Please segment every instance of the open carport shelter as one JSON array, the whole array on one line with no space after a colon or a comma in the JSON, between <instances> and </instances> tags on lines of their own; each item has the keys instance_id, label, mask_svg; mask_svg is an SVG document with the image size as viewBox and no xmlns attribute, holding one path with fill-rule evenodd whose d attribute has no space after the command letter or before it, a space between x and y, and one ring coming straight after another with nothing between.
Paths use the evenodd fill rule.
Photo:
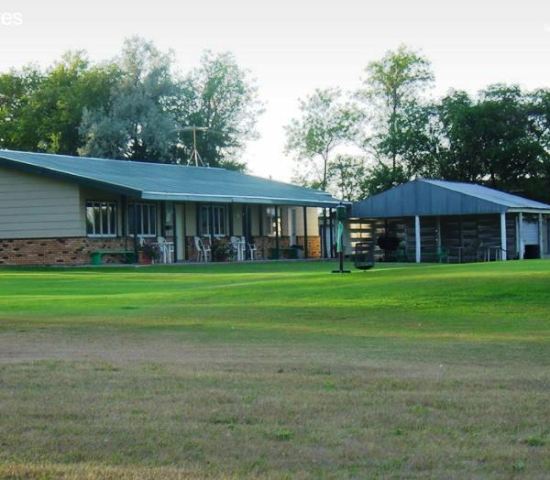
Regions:
<instances>
[{"instance_id":1,"label":"open carport shelter","mask_svg":"<svg viewBox=\"0 0 550 480\"><path fill-rule=\"evenodd\" d=\"M500 259L518 259L549 256L550 205L531 200L476 184L424 179L417 179L353 204L349 226L351 248L358 242L372 242L375 246L380 236L396 237L401 241L393 259L406 261L446 261L455 262ZM384 252L376 246L377 256L381 256Z\"/></svg>"}]
</instances>

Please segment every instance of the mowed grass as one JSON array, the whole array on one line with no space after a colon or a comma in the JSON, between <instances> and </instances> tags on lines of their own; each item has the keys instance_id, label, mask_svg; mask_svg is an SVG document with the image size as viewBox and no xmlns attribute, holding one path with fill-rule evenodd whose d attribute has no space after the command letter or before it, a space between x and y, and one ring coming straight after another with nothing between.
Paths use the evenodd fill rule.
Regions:
<instances>
[{"instance_id":1,"label":"mowed grass","mask_svg":"<svg viewBox=\"0 0 550 480\"><path fill-rule=\"evenodd\" d=\"M550 478L550 261L526 261L469 265L392 265L342 276L329 274L333 265L326 263L285 263L134 268L60 269L0 269L0 478L357 478Z\"/></svg>"}]
</instances>

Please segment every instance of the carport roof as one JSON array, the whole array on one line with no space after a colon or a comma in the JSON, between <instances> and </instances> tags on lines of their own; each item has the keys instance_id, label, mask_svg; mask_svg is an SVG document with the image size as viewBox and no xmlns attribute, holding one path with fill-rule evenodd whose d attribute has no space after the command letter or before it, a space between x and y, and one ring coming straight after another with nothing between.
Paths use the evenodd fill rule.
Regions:
<instances>
[{"instance_id":1,"label":"carport roof","mask_svg":"<svg viewBox=\"0 0 550 480\"><path fill-rule=\"evenodd\" d=\"M498 213L519 211L528 212L539 212L550 213L550 205L528 199L476 184L439 180L417 179L356 203L352 207L352 217L361 218L383 218L408 216L453 215L468 215Z\"/></svg>"},{"instance_id":2,"label":"carport roof","mask_svg":"<svg viewBox=\"0 0 550 480\"><path fill-rule=\"evenodd\" d=\"M249 203L279 205L294 205L328 207L339 205L339 201L326 192L266 179L220 168L200 167L95 158L0 150L0 165L28 172L56 178L149 200L189 201L231 203Z\"/></svg>"}]
</instances>

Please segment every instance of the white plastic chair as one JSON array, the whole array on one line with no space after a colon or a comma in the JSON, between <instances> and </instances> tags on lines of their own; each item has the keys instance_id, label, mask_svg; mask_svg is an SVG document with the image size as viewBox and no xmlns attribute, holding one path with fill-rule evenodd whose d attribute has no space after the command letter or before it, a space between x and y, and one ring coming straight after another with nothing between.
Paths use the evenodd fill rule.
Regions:
<instances>
[{"instance_id":1,"label":"white plastic chair","mask_svg":"<svg viewBox=\"0 0 550 480\"><path fill-rule=\"evenodd\" d=\"M244 258L244 250L242 245L242 241L239 237L231 236L230 241L234 251L236 252L237 260L238 261L242 261Z\"/></svg>"},{"instance_id":2,"label":"white plastic chair","mask_svg":"<svg viewBox=\"0 0 550 480\"><path fill-rule=\"evenodd\" d=\"M165 238L158 236L157 239L157 243L159 247L161 259L162 263L169 264L174 262L174 242L167 242Z\"/></svg>"},{"instance_id":3,"label":"white plastic chair","mask_svg":"<svg viewBox=\"0 0 550 480\"><path fill-rule=\"evenodd\" d=\"M255 244L250 243L249 242L248 247L250 258L251 261L256 260L256 256L257 248Z\"/></svg>"},{"instance_id":4,"label":"white plastic chair","mask_svg":"<svg viewBox=\"0 0 550 480\"><path fill-rule=\"evenodd\" d=\"M194 238L195 248L197 252L197 260L198 262L205 261L203 262L208 262L210 258L211 251L210 247L205 247L204 243L200 237L195 236Z\"/></svg>"}]
</instances>

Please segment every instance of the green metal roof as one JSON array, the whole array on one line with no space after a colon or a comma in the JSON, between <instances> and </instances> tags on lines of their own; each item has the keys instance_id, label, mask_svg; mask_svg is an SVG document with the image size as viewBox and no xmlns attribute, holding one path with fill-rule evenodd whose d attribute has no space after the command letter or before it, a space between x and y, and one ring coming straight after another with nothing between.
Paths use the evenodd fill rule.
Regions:
<instances>
[{"instance_id":1,"label":"green metal roof","mask_svg":"<svg viewBox=\"0 0 550 480\"><path fill-rule=\"evenodd\" d=\"M353 204L351 211L352 216L358 218L387 218L394 217L442 215L470 215L500 213L514 211L550 212L550 205L528 199L479 185L468 183L426 179L416 179L360 201Z\"/></svg>"},{"instance_id":2,"label":"green metal roof","mask_svg":"<svg viewBox=\"0 0 550 480\"><path fill-rule=\"evenodd\" d=\"M0 150L0 165L24 171L72 181L77 183L110 190L149 200L155 200L269 204L276 205L296 205L326 207L338 205L339 201L325 192L253 176L220 168L200 167L95 158Z\"/></svg>"}]
</instances>

